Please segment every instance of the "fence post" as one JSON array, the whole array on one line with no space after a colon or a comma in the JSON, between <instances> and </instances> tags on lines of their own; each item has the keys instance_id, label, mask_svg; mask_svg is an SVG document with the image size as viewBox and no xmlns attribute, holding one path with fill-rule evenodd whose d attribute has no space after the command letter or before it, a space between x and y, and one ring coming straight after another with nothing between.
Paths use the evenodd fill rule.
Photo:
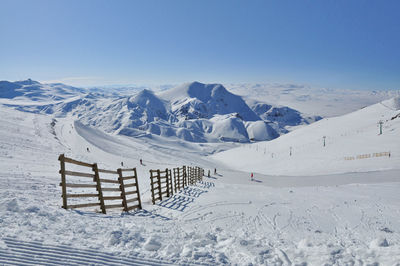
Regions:
<instances>
[{"instance_id":1,"label":"fence post","mask_svg":"<svg viewBox=\"0 0 400 266\"><path fill-rule=\"evenodd\" d=\"M174 191L176 195L177 191L177 186L178 186L177 182L177 178L176 174L177 172L176 168L173 168L174 183Z\"/></svg>"},{"instance_id":2,"label":"fence post","mask_svg":"<svg viewBox=\"0 0 400 266\"><path fill-rule=\"evenodd\" d=\"M122 199L122 203L124 207L124 211L127 212L128 212L128 206L127 206L125 190L123 179L122 170L123 169L119 168L117 170L119 177L118 179L120 186L121 195Z\"/></svg>"},{"instance_id":3,"label":"fence post","mask_svg":"<svg viewBox=\"0 0 400 266\"><path fill-rule=\"evenodd\" d=\"M136 167L134 169L134 174L136 178L135 182L136 184L136 188L138 197L139 209L142 209L142 206L140 194L138 182L138 177Z\"/></svg>"},{"instance_id":4,"label":"fence post","mask_svg":"<svg viewBox=\"0 0 400 266\"><path fill-rule=\"evenodd\" d=\"M186 181L187 175L186 170L186 166L183 166L183 187L184 189L187 185L187 179Z\"/></svg>"},{"instance_id":5,"label":"fence post","mask_svg":"<svg viewBox=\"0 0 400 266\"><path fill-rule=\"evenodd\" d=\"M161 184L161 180L160 171L158 168L157 173L157 178L158 186L160 201L162 201L162 197Z\"/></svg>"},{"instance_id":6,"label":"fence post","mask_svg":"<svg viewBox=\"0 0 400 266\"><path fill-rule=\"evenodd\" d=\"M63 206L64 209L67 209L67 199L66 184L65 167L65 158L64 154L61 154L58 159L60 161L61 169L60 171L61 177L62 190Z\"/></svg>"},{"instance_id":7,"label":"fence post","mask_svg":"<svg viewBox=\"0 0 400 266\"><path fill-rule=\"evenodd\" d=\"M180 191L181 188L180 187L181 182L180 177L180 169L178 166L177 170L178 184L177 182L178 187L178 191Z\"/></svg>"},{"instance_id":8,"label":"fence post","mask_svg":"<svg viewBox=\"0 0 400 266\"><path fill-rule=\"evenodd\" d=\"M95 163L94 165L93 163L93 168L92 168L95 174L94 181L96 182L96 186L98 193L98 197L100 202L100 206L103 214L106 214L106 211L103 197L101 184L99 174L97 163Z\"/></svg>"},{"instance_id":9,"label":"fence post","mask_svg":"<svg viewBox=\"0 0 400 266\"><path fill-rule=\"evenodd\" d=\"M169 171L170 185L171 197L174 193L173 186L173 180L172 173L171 169L167 170Z\"/></svg>"},{"instance_id":10,"label":"fence post","mask_svg":"<svg viewBox=\"0 0 400 266\"><path fill-rule=\"evenodd\" d=\"M165 169L166 175L166 181L167 193L167 197L170 197L170 186L169 177L169 173L168 168Z\"/></svg>"},{"instance_id":11,"label":"fence post","mask_svg":"<svg viewBox=\"0 0 400 266\"><path fill-rule=\"evenodd\" d=\"M153 172L150 170L149 169L150 174L151 186L152 200L153 206L155 203L155 196L154 185L153 178L154 180L153 176Z\"/></svg>"}]
</instances>

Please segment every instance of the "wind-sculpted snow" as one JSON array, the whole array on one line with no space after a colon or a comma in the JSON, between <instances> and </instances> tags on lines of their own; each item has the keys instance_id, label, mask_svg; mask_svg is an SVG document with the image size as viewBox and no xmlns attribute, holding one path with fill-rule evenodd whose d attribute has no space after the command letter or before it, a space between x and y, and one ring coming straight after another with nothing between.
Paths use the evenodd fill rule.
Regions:
<instances>
[{"instance_id":1,"label":"wind-sculpted snow","mask_svg":"<svg viewBox=\"0 0 400 266\"><path fill-rule=\"evenodd\" d=\"M41 84L35 81L27 80L28 81L10 83L5 81L4 97L13 98L11 103L5 102L10 106L22 111L51 114L57 117L65 117L71 115L83 123L98 128L107 132L132 136L144 135L148 136L153 135L177 138L192 142L244 142L264 140L270 140L288 132L292 126L304 125L320 119L320 117L306 117L297 111L287 107L275 106L249 100L245 101L239 96L231 93L219 84L203 84L198 82L188 83L156 94L149 90L145 89L130 96L122 95L98 93L94 92L82 94L82 90L59 84ZM17 99L21 98L30 103L15 101L14 98ZM53 101L45 103L44 99ZM39 96L42 101L37 101Z\"/></svg>"}]
</instances>

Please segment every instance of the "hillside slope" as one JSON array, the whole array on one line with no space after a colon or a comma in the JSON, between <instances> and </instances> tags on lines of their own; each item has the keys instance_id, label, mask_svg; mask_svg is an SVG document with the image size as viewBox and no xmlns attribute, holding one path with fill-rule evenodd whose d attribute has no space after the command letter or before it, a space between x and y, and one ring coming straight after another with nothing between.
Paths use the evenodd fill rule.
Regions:
<instances>
[{"instance_id":1,"label":"hillside slope","mask_svg":"<svg viewBox=\"0 0 400 266\"><path fill-rule=\"evenodd\" d=\"M217 154L211 157L221 162L232 168L245 171L276 175L308 175L372 171L394 169L400 169L400 119L398 115L400 111L400 96L362 109L343 116L324 119L302 128L296 130L269 142L263 142L247 145ZM383 120L383 135L379 134L378 122ZM390 156L376 157L375 153L390 152ZM326 145L324 146L324 136Z\"/></svg>"}]
</instances>

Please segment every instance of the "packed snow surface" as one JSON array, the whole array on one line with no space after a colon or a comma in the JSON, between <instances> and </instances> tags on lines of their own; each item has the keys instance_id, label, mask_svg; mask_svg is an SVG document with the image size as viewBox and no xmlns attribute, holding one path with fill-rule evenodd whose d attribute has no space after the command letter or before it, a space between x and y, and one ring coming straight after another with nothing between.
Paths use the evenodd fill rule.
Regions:
<instances>
[{"instance_id":1,"label":"packed snow surface","mask_svg":"<svg viewBox=\"0 0 400 266\"><path fill-rule=\"evenodd\" d=\"M0 109L0 264L128 264L202 264L213 265L226 264L249 265L397 265L400 260L400 196L399 141L400 119L397 99L392 99L340 117L325 119L291 132L272 141L244 144L223 142L209 143L188 142L182 139L153 134L138 134L134 137L106 132L99 124L92 125L79 118L85 116L92 106L77 108L58 117L55 104L52 112L33 112L28 105L4 103ZM58 155L62 153L69 157L91 163L97 162L101 168L114 169L121 167L137 167L143 210L123 215L117 210L106 215L97 213L92 209L70 211L62 208ZM149 170L176 167L182 165L198 165L211 172L211 176L156 205L151 205ZM138 98L120 99L129 102L138 110L150 105L161 111L170 105L153 93L144 91L147 101ZM217 113L211 118L222 124L210 132L226 129L233 131L225 120L237 123L238 117ZM261 121L247 121L241 130L253 127L253 138L270 129ZM118 118L118 113L113 114L112 99L103 99L105 119ZM391 157L386 156L357 159L357 155L371 154L391 151ZM156 113L145 111L142 119L152 119ZM379 135L378 123L383 120L383 134ZM250 172L255 173L254 179L250 180ZM324 148L322 136L327 136Z\"/></svg>"}]
</instances>

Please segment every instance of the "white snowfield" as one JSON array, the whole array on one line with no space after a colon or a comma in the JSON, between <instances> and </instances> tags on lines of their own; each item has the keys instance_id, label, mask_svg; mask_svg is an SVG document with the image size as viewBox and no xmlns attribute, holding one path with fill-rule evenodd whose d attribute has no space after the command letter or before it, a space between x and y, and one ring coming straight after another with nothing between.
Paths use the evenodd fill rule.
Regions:
<instances>
[{"instance_id":1,"label":"white snowfield","mask_svg":"<svg viewBox=\"0 0 400 266\"><path fill-rule=\"evenodd\" d=\"M271 141L245 145L240 147L216 154L213 158L228 165L234 169L273 175L311 175L356 172L361 172L396 169L400 169L400 117L395 118L400 112L400 96L362 109L340 117L328 118L318 121L306 127L300 128ZM383 121L382 134L380 134L379 121ZM390 156L378 156L383 152L390 152ZM363 155L368 158L357 158Z\"/></svg>"},{"instance_id":2,"label":"white snowfield","mask_svg":"<svg viewBox=\"0 0 400 266\"><path fill-rule=\"evenodd\" d=\"M51 115L28 113L0 105L0 264L11 265L93 264L126 265L188 264L283 265L399 265L400 261L400 134L399 99L396 98L341 117L325 119L294 131L275 140L256 144L196 143L154 135L133 137L114 135L84 125L71 116L56 119ZM137 167L143 210L121 215L117 210L107 215L96 213L94 209L70 211L62 208L58 155L62 153L69 157L91 163L97 162L101 168L116 169L124 162L124 167ZM197 165L211 171L211 178L204 177L203 181L156 205L151 205L149 170L175 167L182 165ZM356 159L356 156L391 151L391 156ZM383 120L383 134L379 136L378 120ZM219 153L233 146L238 148ZM327 136L324 148L322 136ZM256 173L252 182L250 172ZM355 160L344 160L354 155ZM141 157L144 165L138 165ZM292 146L292 156L288 155Z\"/></svg>"}]
</instances>

